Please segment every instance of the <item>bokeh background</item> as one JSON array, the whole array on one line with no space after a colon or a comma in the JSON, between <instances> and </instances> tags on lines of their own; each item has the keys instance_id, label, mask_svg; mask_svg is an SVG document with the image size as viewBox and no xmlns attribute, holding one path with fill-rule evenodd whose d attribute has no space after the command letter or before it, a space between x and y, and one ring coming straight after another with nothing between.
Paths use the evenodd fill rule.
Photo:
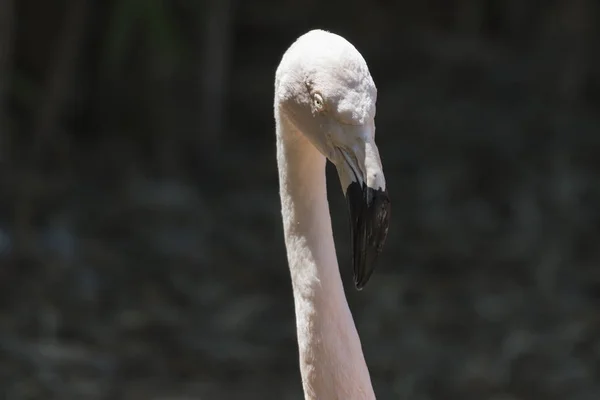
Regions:
<instances>
[{"instance_id":1,"label":"bokeh background","mask_svg":"<svg viewBox=\"0 0 600 400\"><path fill-rule=\"evenodd\" d=\"M299 35L315 27L342 34L363 53L378 87L377 137L393 203L393 218L387 245L370 284L359 294L351 284L349 228L344 200L333 168L329 166L331 210L341 270L379 399L599 400L600 396L600 4L593 0L284 1L188 0L0 0L0 399L285 399L301 399L292 297L280 219L272 105L274 72L283 52Z\"/></svg>"}]
</instances>

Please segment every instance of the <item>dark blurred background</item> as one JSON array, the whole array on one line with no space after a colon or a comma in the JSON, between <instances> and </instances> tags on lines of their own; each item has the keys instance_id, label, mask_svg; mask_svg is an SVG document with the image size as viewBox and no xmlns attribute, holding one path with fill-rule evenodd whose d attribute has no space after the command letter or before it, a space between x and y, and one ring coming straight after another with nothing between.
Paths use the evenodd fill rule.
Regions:
<instances>
[{"instance_id":1,"label":"dark blurred background","mask_svg":"<svg viewBox=\"0 0 600 400\"><path fill-rule=\"evenodd\" d=\"M378 88L377 138L393 203L393 218L387 245L370 284L359 294L351 284L349 229L344 199L332 166L328 166L331 208L340 265L379 399L599 400L600 396L600 113L600 4L593 0L472 0L376 1L96 0L0 0L0 399L302 399L298 367L293 302L281 227L272 112L274 72L284 51L301 33L319 27L346 36L366 58Z\"/></svg>"}]
</instances>

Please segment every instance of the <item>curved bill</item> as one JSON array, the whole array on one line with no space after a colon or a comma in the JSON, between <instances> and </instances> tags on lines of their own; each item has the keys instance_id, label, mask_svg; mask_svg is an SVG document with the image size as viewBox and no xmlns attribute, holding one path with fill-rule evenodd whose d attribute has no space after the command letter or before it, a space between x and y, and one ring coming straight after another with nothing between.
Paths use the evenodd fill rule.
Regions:
<instances>
[{"instance_id":1,"label":"curved bill","mask_svg":"<svg viewBox=\"0 0 600 400\"><path fill-rule=\"evenodd\" d=\"M383 248L387 236L391 211L391 203L387 190L378 151L374 143L370 142L363 148L352 150L340 150L343 157L336 166L344 190L349 212L352 242L352 254L353 272L355 287L360 291L369 280L374 270L376 261Z\"/></svg>"}]
</instances>

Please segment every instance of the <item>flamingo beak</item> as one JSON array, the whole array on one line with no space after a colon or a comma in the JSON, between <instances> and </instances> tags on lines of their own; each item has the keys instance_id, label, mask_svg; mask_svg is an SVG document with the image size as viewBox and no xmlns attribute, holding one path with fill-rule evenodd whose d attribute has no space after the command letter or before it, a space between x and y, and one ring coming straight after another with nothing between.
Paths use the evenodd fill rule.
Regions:
<instances>
[{"instance_id":1,"label":"flamingo beak","mask_svg":"<svg viewBox=\"0 0 600 400\"><path fill-rule=\"evenodd\" d=\"M359 291L367 284L375 268L375 263L384 246L388 231L391 212L391 204L377 147L372 139L362 143L363 145L337 149L336 165L341 184L344 191L349 211L351 231L353 273L355 286Z\"/></svg>"},{"instance_id":2,"label":"flamingo beak","mask_svg":"<svg viewBox=\"0 0 600 400\"><path fill-rule=\"evenodd\" d=\"M362 290L369 280L375 268L375 263L382 250L387 236L391 209L391 204L387 190L373 189L366 184L353 181L348 187L345 195L349 209L352 243L352 256L354 283L357 290Z\"/></svg>"}]
</instances>

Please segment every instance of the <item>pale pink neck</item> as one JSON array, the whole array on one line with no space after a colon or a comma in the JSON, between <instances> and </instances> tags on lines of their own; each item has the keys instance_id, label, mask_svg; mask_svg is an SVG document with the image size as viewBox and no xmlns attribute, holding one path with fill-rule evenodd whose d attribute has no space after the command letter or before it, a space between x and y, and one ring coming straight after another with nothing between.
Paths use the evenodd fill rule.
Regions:
<instances>
[{"instance_id":1,"label":"pale pink neck","mask_svg":"<svg viewBox=\"0 0 600 400\"><path fill-rule=\"evenodd\" d=\"M336 256L326 191L325 166L326 160L307 140L304 136L288 127L278 119L277 151L284 232L294 295L301 375L306 399L333 400L375 399L358 334L344 293Z\"/></svg>"}]
</instances>

